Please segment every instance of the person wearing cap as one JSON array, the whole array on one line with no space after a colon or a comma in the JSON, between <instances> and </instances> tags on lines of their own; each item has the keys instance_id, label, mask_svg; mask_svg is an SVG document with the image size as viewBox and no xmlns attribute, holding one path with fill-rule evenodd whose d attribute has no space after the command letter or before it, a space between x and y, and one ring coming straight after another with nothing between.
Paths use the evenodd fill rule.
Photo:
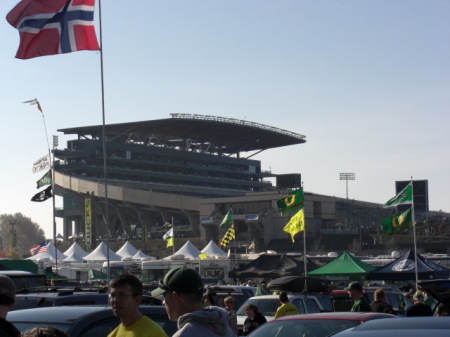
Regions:
<instances>
[{"instance_id":1,"label":"person wearing cap","mask_svg":"<svg viewBox=\"0 0 450 337\"><path fill-rule=\"evenodd\" d=\"M204 286L199 274L194 270L183 266L173 268L165 275L160 287L152 291L152 297L163 295L164 299L163 303L168 314L170 320L177 322L178 330L172 337L182 337L203 336L214 337L218 336L229 337L235 337L236 335L231 329L228 323L228 313L222 308L214 306L203 308L202 301Z\"/></svg>"},{"instance_id":2,"label":"person wearing cap","mask_svg":"<svg viewBox=\"0 0 450 337\"><path fill-rule=\"evenodd\" d=\"M348 291L350 297L354 300L354 303L351 309L352 312L370 312L371 310L370 304L368 300L364 294L363 287L359 282L351 282L347 288L344 289Z\"/></svg>"},{"instance_id":3,"label":"person wearing cap","mask_svg":"<svg viewBox=\"0 0 450 337\"><path fill-rule=\"evenodd\" d=\"M141 314L139 310L139 305L142 299L143 289L142 282L136 276L129 274L123 274L112 280L110 284L110 292L109 297L114 315L120 319L121 324L110 333L107 337L168 337L162 328L156 323L148 317Z\"/></svg>"},{"instance_id":4,"label":"person wearing cap","mask_svg":"<svg viewBox=\"0 0 450 337\"><path fill-rule=\"evenodd\" d=\"M8 276L4 275L0 275L0 337L16 337L20 336L20 331L12 324L6 320L7 314L13 307L15 303L15 292L16 292L14 283Z\"/></svg>"},{"instance_id":5,"label":"person wearing cap","mask_svg":"<svg viewBox=\"0 0 450 337\"><path fill-rule=\"evenodd\" d=\"M281 304L281 306L277 308L274 318L278 318L284 316L299 314L298 313L296 306L290 303L288 297L287 292L281 292L279 296L279 300Z\"/></svg>"},{"instance_id":6,"label":"person wearing cap","mask_svg":"<svg viewBox=\"0 0 450 337\"><path fill-rule=\"evenodd\" d=\"M418 291L413 295L413 300L414 304L407 308L405 316L409 317L420 316L433 316L433 312L430 306L426 305L424 302L424 296L422 292Z\"/></svg>"}]
</instances>

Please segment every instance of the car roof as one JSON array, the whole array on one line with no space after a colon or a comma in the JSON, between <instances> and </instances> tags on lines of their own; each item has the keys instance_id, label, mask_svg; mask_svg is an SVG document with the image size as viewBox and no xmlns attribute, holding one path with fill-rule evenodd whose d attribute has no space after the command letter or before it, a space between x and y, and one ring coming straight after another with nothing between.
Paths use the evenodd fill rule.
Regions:
<instances>
[{"instance_id":1,"label":"car roof","mask_svg":"<svg viewBox=\"0 0 450 337\"><path fill-rule=\"evenodd\" d=\"M377 318L398 318L397 316L389 314L384 313L368 312L328 312L326 313L318 313L304 314L284 316L279 318L278 320L319 320L323 319L334 320L332 319L341 320L355 320L363 322Z\"/></svg>"},{"instance_id":2,"label":"car roof","mask_svg":"<svg viewBox=\"0 0 450 337\"><path fill-rule=\"evenodd\" d=\"M422 290L426 291L429 294L434 298L442 302L450 302L450 280L446 279L442 279L440 280L436 280L422 281L418 283Z\"/></svg>"},{"instance_id":3,"label":"car roof","mask_svg":"<svg viewBox=\"0 0 450 337\"><path fill-rule=\"evenodd\" d=\"M436 337L445 336L449 336L450 326L450 319L443 317L403 317L399 319L377 320L372 320L358 326L335 334L334 337L348 337L352 336L359 337L373 337L381 335L385 337L412 336L424 336L426 335Z\"/></svg>"},{"instance_id":4,"label":"car roof","mask_svg":"<svg viewBox=\"0 0 450 337\"><path fill-rule=\"evenodd\" d=\"M56 306L27 309L8 312L8 321L15 322L43 322L67 324L72 324L74 320L77 320L87 315L98 312L104 314L97 318L99 318L111 316L111 306L99 305L91 305L87 306ZM167 315L166 311L164 306L148 306L144 305L139 307L141 313L145 315L152 313Z\"/></svg>"}]
</instances>

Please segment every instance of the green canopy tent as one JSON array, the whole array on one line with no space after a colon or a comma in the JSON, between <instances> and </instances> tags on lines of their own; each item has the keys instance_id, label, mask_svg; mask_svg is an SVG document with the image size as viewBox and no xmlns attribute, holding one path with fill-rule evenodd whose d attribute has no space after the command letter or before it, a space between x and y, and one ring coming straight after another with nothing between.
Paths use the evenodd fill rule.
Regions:
<instances>
[{"instance_id":1,"label":"green canopy tent","mask_svg":"<svg viewBox=\"0 0 450 337\"><path fill-rule=\"evenodd\" d=\"M367 274L371 271L377 268L369 264L365 263L353 256L346 252L344 252L332 261L312 271L307 273L307 276L314 277L322 277L330 281L360 281L365 279Z\"/></svg>"}]
</instances>

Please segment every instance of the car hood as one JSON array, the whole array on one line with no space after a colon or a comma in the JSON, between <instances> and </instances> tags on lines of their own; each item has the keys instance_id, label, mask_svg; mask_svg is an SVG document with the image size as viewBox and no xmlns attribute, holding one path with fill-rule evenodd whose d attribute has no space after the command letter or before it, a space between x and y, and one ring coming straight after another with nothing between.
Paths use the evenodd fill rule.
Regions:
<instances>
[{"instance_id":1,"label":"car hood","mask_svg":"<svg viewBox=\"0 0 450 337\"><path fill-rule=\"evenodd\" d=\"M440 301L441 302L450 302L450 280L444 280L436 280L422 281L418 282L418 284L421 288L424 292L425 291L434 298Z\"/></svg>"}]
</instances>

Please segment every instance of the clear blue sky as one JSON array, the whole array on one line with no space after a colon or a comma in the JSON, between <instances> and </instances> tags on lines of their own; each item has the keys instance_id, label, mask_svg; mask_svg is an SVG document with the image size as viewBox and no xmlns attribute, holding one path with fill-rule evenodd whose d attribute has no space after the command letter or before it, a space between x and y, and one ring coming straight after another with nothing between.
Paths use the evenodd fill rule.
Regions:
<instances>
[{"instance_id":1,"label":"clear blue sky","mask_svg":"<svg viewBox=\"0 0 450 337\"><path fill-rule=\"evenodd\" d=\"M381 203L395 195L394 186L396 180L429 179L430 209L449 211L450 165L448 132L450 125L450 0L314 0L185 0L173 1L135 0L119 4L112 1L102 1L106 113L106 123L115 123L168 118L170 113L191 113L229 117L262 123L306 135L308 143L264 152L253 158L262 161L263 169L279 173L301 173L306 192L345 197L345 182L339 180L339 172L356 172L356 180L349 182L349 198ZM19 42L19 33L3 19L0 22L0 84L2 121L0 128L3 180L0 207L0 214L21 212L36 222L52 237L52 202L34 203L29 200L37 191L35 183L42 176L31 172L32 163L48 152L41 113L35 107L20 103L38 97L44 110L49 140L62 128L101 124L100 54L87 51L23 60L14 59ZM18 1L1 0L0 9L3 18ZM60 149L71 138L60 135ZM63 231L58 221L58 233ZM58 197L57 207L63 203Z\"/></svg>"}]
</instances>

